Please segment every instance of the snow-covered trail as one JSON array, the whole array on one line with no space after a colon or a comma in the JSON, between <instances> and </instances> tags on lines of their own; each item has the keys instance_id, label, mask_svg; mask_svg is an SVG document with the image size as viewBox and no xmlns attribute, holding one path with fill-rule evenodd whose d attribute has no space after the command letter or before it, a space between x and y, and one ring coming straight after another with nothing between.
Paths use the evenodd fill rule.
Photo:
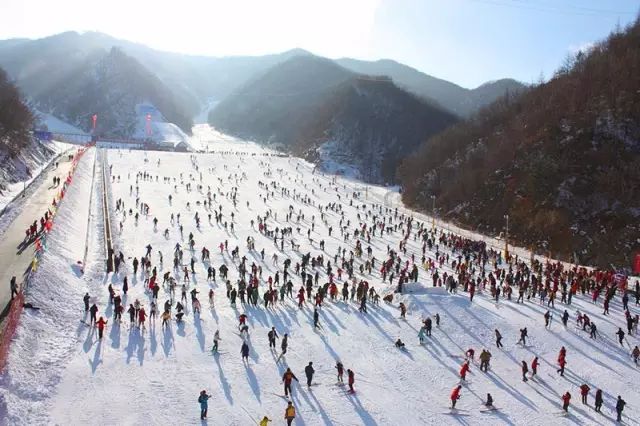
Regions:
<instances>
[{"instance_id":1,"label":"snow-covered trail","mask_svg":"<svg viewBox=\"0 0 640 426\"><path fill-rule=\"evenodd\" d=\"M310 302L301 311L294 300L287 298L274 308L231 306L218 272L216 284L206 280L207 263L200 260L200 248L210 249L212 266L228 265L231 284L237 284L239 259L231 259L232 248L263 269L260 296L268 285L264 281L279 269L282 283L283 262L288 256L294 266L307 252L333 262L338 249L354 250L355 239L344 240L340 234L340 220L351 234L367 213L392 217L394 212L352 197L354 182L312 173L312 166L298 159L276 156L254 144L220 141L208 147L215 153L194 155L173 153L108 151L108 161L113 166L112 203L122 198L126 210L138 211L135 199L150 206L149 216L135 217L114 212L115 250L123 252L127 266L105 281L93 278L42 313L77 337L74 350L54 361L62 376L46 394L36 394L51 411L27 409L29 388L42 372L38 372L21 388L22 398L15 398L15 387L2 386L3 401L13 423L98 424L199 424L198 393L205 388L212 396L209 402L210 424L253 425L265 414L281 425L285 407L280 376L288 365L299 379L292 398L297 411L296 424L374 425L419 424L607 424L616 418L611 412L618 393L629 402L624 414L627 423L638 424L640 392L639 371L629 358L629 348L619 348L613 334L625 322L619 303L613 304L610 317L601 316L602 308L579 296L569 308L557 302L551 331L544 328L543 315L547 308L536 302L494 301L479 293L471 304L466 293L451 295L433 286L429 273L420 267L420 282L407 286L411 292L375 307L370 301L367 314L359 313L356 302L326 302L320 312L321 331L314 331ZM150 297L144 290L144 274L133 275L131 260L143 256L149 243L153 247L151 260L160 275L171 270L175 243L179 242L184 249L183 266L194 256L196 273L190 277L188 290L198 289L203 311L198 317L187 302L186 320L163 331L159 319L144 330L130 329L126 312L121 325L113 324L113 306L108 304L107 283L111 283L120 295L124 275L130 281L125 306L138 298L149 312ZM492 351L491 371L486 375L474 364L457 406L462 410L453 416L448 409L451 389L459 383L458 374L466 350L473 346L477 356L484 347ZM396 249L403 234L399 230L363 242L364 249L370 245L378 262L371 275L356 273L383 295L392 291L377 272L380 261L387 258L387 246ZM96 331L77 324L81 314L59 316L59 312L81 312L83 288L88 288L109 323L102 342L97 341ZM257 229L257 217L269 211L273 214L267 220L270 230L291 226L298 250L292 250L288 237L283 251ZM251 353L248 367L241 362L237 318L243 311L249 316ZM334 365L338 359L356 372L355 396L336 384ZM275 363L280 351L270 352L266 334L273 325L280 335L289 333L289 348L283 362ZM595 343L586 332L575 329L575 310L579 308L597 323L601 338ZM438 313L442 321L424 346L419 345L417 335L422 318ZM520 361L530 363L535 354L542 359L538 379L521 382ZM201 203L206 197L208 185L215 194L214 209L222 205L223 223L217 223ZM566 345L568 365L564 379L555 373L557 352ZM593 394L598 386L606 393L603 415L593 412ZM573 396L570 417L559 417L562 394L569 390ZM307 389L303 369L312 360L318 385ZM591 385L590 408L580 404L578 386L583 383ZM500 411L486 413L479 412L487 393L491 393ZM421 256L421 243L410 238L404 259ZM222 340L218 357L210 354L214 330L219 329ZM328 209L324 225L317 206L341 205L344 216ZM516 345L520 328L527 326L530 340L526 346ZM11 364L6 375L19 383L24 372ZM495 349L493 329L499 328L503 336L504 350ZM566 307L571 315L570 326L564 330L558 319ZM404 301L409 310L406 321L399 318L398 301ZM284 196L279 188L268 190L258 182L288 188L291 196ZM215 309L209 309L207 295L210 288L215 290ZM50 343L46 342L32 356L45 358ZM407 351L397 350L392 343L400 337L407 345ZM184 235L169 218L179 213ZM255 238L256 251L247 251L246 237ZM320 285L328 281L324 268L317 268ZM168 296L163 288L158 299L160 312ZM190 253L187 244L191 231L195 240L195 251ZM238 187L236 208L229 196L232 187ZM301 278L293 274L294 295L301 284ZM138 172L147 172L152 178L135 180ZM226 240L229 248L221 253L217 246ZM196 211L202 220L199 230L194 223ZM355 259L356 271L367 256ZM289 222L285 219L291 205L294 215ZM629 336L631 346L638 344L636 337ZM273 252L278 254L278 266L272 260ZM160 266L158 250L165 260ZM175 278L182 285L182 272ZM447 265L439 269L452 273Z\"/></svg>"}]
</instances>

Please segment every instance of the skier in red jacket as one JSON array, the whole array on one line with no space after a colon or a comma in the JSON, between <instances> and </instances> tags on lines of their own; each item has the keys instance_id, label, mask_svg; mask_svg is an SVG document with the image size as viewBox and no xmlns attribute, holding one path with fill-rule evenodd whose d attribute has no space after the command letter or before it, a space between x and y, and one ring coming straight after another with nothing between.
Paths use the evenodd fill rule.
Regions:
<instances>
[{"instance_id":1,"label":"skier in red jacket","mask_svg":"<svg viewBox=\"0 0 640 426\"><path fill-rule=\"evenodd\" d=\"M539 361L537 355L533 360L531 364L532 373L531 378L533 378L537 373L537 369L539 365Z\"/></svg>"},{"instance_id":2,"label":"skier in red jacket","mask_svg":"<svg viewBox=\"0 0 640 426\"><path fill-rule=\"evenodd\" d=\"M570 403L571 398L571 394L568 392L567 392L562 396L563 406L564 407L562 407L565 412L568 412L568 408Z\"/></svg>"},{"instance_id":3,"label":"skier in red jacket","mask_svg":"<svg viewBox=\"0 0 640 426\"><path fill-rule=\"evenodd\" d=\"M587 404L587 397L590 390L590 388L587 384L583 384L580 386L581 400L583 404Z\"/></svg>"},{"instance_id":4,"label":"skier in red jacket","mask_svg":"<svg viewBox=\"0 0 640 426\"><path fill-rule=\"evenodd\" d=\"M462 366L459 373L460 375L461 380L465 381L466 379L466 375L469 370L469 363L467 360Z\"/></svg>"},{"instance_id":5,"label":"skier in red jacket","mask_svg":"<svg viewBox=\"0 0 640 426\"><path fill-rule=\"evenodd\" d=\"M459 385L455 387L451 393L450 397L452 404L451 408L454 409L456 404L457 400L460 399L460 391L462 386L460 385Z\"/></svg>"},{"instance_id":6,"label":"skier in red jacket","mask_svg":"<svg viewBox=\"0 0 640 426\"><path fill-rule=\"evenodd\" d=\"M355 391L353 387L355 380L355 373L350 369L347 370L348 376L348 381L349 389L350 393L355 393Z\"/></svg>"},{"instance_id":7,"label":"skier in red jacket","mask_svg":"<svg viewBox=\"0 0 640 426\"><path fill-rule=\"evenodd\" d=\"M103 335L103 331L108 321L104 320L103 317L100 317L96 324L98 329L99 339L102 339Z\"/></svg>"}]
</instances>

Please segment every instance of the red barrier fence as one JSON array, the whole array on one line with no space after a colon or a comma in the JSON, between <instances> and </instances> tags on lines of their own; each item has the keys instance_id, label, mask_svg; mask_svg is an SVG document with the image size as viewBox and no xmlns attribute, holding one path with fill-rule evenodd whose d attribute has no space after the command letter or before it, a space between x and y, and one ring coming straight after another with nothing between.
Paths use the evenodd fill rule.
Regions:
<instances>
[{"instance_id":1,"label":"red barrier fence","mask_svg":"<svg viewBox=\"0 0 640 426\"><path fill-rule=\"evenodd\" d=\"M48 234L54 225L54 219L60 204L64 197L68 186L72 183L73 177L79 161L86 150L86 147L78 150L73 157L71 169L60 190L54 198L49 209L50 214L43 231L36 237L34 242L36 249L29 269L21 285L19 293L10 303L9 312L6 318L0 341L0 372L4 371L7 362L11 342L17 328L24 305L24 293L28 289L32 273L36 271L42 254L46 249L46 242Z\"/></svg>"},{"instance_id":2,"label":"red barrier fence","mask_svg":"<svg viewBox=\"0 0 640 426\"><path fill-rule=\"evenodd\" d=\"M4 328L0 342L0 372L4 370L7 360L11 341L18 325L24 302L24 296L23 291L20 291L16 297L11 301L9 313L6 318Z\"/></svg>"}]
</instances>

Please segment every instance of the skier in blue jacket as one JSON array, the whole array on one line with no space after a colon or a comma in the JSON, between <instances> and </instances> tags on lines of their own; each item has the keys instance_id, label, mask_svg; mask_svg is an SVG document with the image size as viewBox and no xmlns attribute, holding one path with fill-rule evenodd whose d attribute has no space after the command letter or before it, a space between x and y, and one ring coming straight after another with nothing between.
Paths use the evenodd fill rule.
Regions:
<instances>
[{"instance_id":1,"label":"skier in blue jacket","mask_svg":"<svg viewBox=\"0 0 640 426\"><path fill-rule=\"evenodd\" d=\"M199 396L198 401L200 403L201 413L201 419L206 419L207 415L208 407L208 400L211 396L206 393L206 390L202 390Z\"/></svg>"}]
</instances>

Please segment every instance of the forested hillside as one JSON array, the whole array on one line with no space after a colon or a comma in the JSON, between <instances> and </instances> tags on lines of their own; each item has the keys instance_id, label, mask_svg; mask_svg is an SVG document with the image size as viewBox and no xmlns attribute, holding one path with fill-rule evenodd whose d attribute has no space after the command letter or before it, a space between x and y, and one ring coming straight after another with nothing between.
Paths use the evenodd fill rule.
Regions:
<instances>
[{"instance_id":1,"label":"forested hillside","mask_svg":"<svg viewBox=\"0 0 640 426\"><path fill-rule=\"evenodd\" d=\"M371 182L394 183L397 162L416 148L425 138L442 130L457 120L454 115L399 88L387 77L366 76L353 73L327 59L305 55L293 58L272 68L223 100L210 114L209 120L212 125L224 131L241 137L279 146L292 153L324 165L328 162L355 168L361 178Z\"/></svg>"},{"instance_id":2,"label":"forested hillside","mask_svg":"<svg viewBox=\"0 0 640 426\"><path fill-rule=\"evenodd\" d=\"M551 79L519 96L506 96L467 120L426 141L416 155L406 158L398 170L404 190L404 201L411 206L432 212L432 195L436 197L437 215L456 221L469 228L496 235L504 230L505 215L509 214L510 236L519 244L533 247L539 252L591 264L629 266L631 257L640 247L640 200L638 196L640 185L640 22L614 34L588 51L569 58Z\"/></svg>"}]
</instances>

